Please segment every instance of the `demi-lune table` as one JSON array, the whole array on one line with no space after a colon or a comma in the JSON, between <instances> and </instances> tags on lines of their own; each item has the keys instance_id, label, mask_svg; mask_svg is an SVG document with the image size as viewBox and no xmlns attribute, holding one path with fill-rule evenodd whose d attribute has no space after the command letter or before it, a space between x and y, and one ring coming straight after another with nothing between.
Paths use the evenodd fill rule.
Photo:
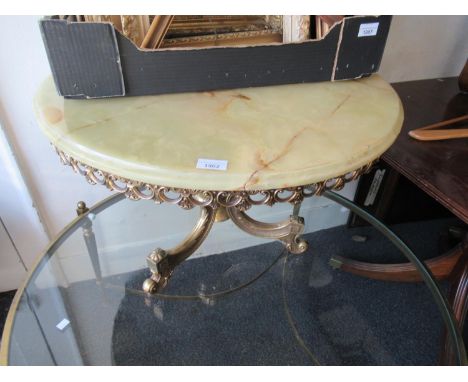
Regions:
<instances>
[{"instance_id":1,"label":"demi-lune table","mask_svg":"<svg viewBox=\"0 0 468 382\"><path fill-rule=\"evenodd\" d=\"M389 148L399 134L404 119L400 99L390 85L377 75L366 78L346 81L288 85L222 91L92 100L71 100L58 96L51 78L44 82L36 96L34 107L40 126L55 148L62 162L87 179L89 183L103 185L134 200L142 199L175 204L185 209L200 207L201 215L193 230L181 244L169 249L157 248L148 255L147 262L152 274L142 285L146 293L156 293L166 286L177 266L191 255L203 242L215 222L230 219L240 229L252 235L282 241L289 253L300 254L306 251L308 243L301 237L305 223L299 215L300 204L304 198L322 195L350 209L367 220L394 242L421 273L440 308L459 356L459 363L467 362L460 334L447 302L427 268L397 236L381 223L335 192L361 175ZM289 219L275 223L257 221L246 213L252 205L271 205L282 202L290 203L295 207Z\"/></svg>"},{"instance_id":2,"label":"demi-lune table","mask_svg":"<svg viewBox=\"0 0 468 382\"><path fill-rule=\"evenodd\" d=\"M152 199L158 202L176 203L184 208L202 207L202 214L193 232L181 246L170 250L157 250L147 258L155 275L144 286L149 293L166 283L176 264L189 256L207 235L215 219L221 220L228 217L242 229L254 234L283 240L292 253L303 253L307 244L298 237L304 224L299 217L273 225L253 221L244 213L250 205L286 202L298 205L304 197L322 193L326 189L340 189L348 181L356 178L392 144L400 130L403 118L400 100L390 86L377 76L366 79L346 82L293 85L214 92L192 93L146 97L81 101L64 99L58 96L51 80L45 82L37 95L35 107L40 125L56 149L62 161L87 178L88 182L102 184L133 199Z\"/></svg>"}]
</instances>

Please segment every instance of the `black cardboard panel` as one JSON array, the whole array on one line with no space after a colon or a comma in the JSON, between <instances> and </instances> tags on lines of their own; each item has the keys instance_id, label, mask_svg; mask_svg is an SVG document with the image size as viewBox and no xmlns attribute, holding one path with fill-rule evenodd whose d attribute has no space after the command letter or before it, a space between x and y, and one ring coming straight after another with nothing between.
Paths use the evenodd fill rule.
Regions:
<instances>
[{"instance_id":1,"label":"black cardboard panel","mask_svg":"<svg viewBox=\"0 0 468 382\"><path fill-rule=\"evenodd\" d=\"M116 40L115 29L111 23L70 23L65 20L59 20L47 19L40 22L41 31L53 75L59 94L64 96L85 97L95 98L99 97L120 96L125 94L120 61L120 57Z\"/></svg>"},{"instance_id":2,"label":"black cardboard panel","mask_svg":"<svg viewBox=\"0 0 468 382\"><path fill-rule=\"evenodd\" d=\"M118 38L127 95L140 95L213 90L321 81L330 80L338 42L339 28L334 28L324 40L291 44L282 44L267 46L237 47L179 50L141 51L121 34Z\"/></svg>"},{"instance_id":3,"label":"black cardboard panel","mask_svg":"<svg viewBox=\"0 0 468 382\"><path fill-rule=\"evenodd\" d=\"M341 80L353 78L358 78L378 71L385 46L391 22L391 16L379 16L378 18L374 17L353 17L346 19L344 24L342 38L339 49L337 65L334 80ZM379 22L377 33L375 36L368 36L358 37L360 25Z\"/></svg>"}]
</instances>

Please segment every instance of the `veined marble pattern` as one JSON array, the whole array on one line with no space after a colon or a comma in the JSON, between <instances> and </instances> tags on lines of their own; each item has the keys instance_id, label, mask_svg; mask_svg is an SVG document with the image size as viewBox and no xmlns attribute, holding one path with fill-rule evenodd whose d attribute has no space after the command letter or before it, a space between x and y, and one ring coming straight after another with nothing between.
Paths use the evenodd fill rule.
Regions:
<instances>
[{"instance_id":1,"label":"veined marble pattern","mask_svg":"<svg viewBox=\"0 0 468 382\"><path fill-rule=\"evenodd\" d=\"M400 131L403 119L403 110L399 99L393 88L376 74L368 78L346 81L288 85L210 92L89 100L69 100L58 96L51 77L44 82L36 95L34 107L41 128L56 147L81 162L98 169L121 177L151 184L190 189L209 190L263 190L293 187L313 183L340 176L365 165L377 158L392 144ZM227 170L223 171L196 168L198 158L228 161Z\"/></svg>"}]
</instances>

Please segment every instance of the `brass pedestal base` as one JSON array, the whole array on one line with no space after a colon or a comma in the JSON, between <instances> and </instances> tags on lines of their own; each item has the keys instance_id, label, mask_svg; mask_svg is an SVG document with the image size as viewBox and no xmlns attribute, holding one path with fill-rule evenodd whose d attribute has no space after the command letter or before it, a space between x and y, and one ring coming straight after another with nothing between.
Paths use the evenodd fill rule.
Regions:
<instances>
[{"instance_id":1,"label":"brass pedestal base","mask_svg":"<svg viewBox=\"0 0 468 382\"><path fill-rule=\"evenodd\" d=\"M224 207L214 208L210 206L201 207L201 215L197 223L192 231L182 243L172 249L166 250L158 248L151 252L147 258L147 263L149 268L152 273L151 277L145 280L142 287L145 292L152 294L156 293L166 286L176 266L184 261L196 251L206 238L214 222L220 222L231 219L235 225L244 231L254 236L279 240L283 242L287 250L294 254L302 254L307 250L308 246L307 242L299 236L304 232L304 219L298 215L298 208L294 208L294 214L290 216L287 220L277 223L267 223L258 221L251 218L243 211L236 207Z\"/></svg>"},{"instance_id":2,"label":"brass pedestal base","mask_svg":"<svg viewBox=\"0 0 468 382\"><path fill-rule=\"evenodd\" d=\"M148 256L147 261L153 275L143 283L143 291L150 293L155 293L166 285L175 267L191 255L203 242L215 221L219 222L230 219L242 230L255 236L279 240L283 242L290 253L301 254L307 250L307 242L299 237L304 231L304 223L302 218L298 216L298 208L304 199L314 196L319 196L330 190L340 191L347 182L356 180L360 175L369 171L375 161L368 163L361 167L344 174L306 185L264 190L240 190L226 191L220 190L208 191L162 186L125 178L103 171L81 162L57 148L55 148L63 164L71 166L74 171L85 176L89 183L104 185L109 189L125 195L128 199L137 200L152 200L157 203L165 203L176 204L185 209L190 209L197 206L201 208L202 214L191 234L178 246L169 250L157 249ZM277 223L266 223L257 221L246 215L244 211L253 205L266 205L271 206L277 203L290 203L294 205L293 215L287 220Z\"/></svg>"}]
</instances>

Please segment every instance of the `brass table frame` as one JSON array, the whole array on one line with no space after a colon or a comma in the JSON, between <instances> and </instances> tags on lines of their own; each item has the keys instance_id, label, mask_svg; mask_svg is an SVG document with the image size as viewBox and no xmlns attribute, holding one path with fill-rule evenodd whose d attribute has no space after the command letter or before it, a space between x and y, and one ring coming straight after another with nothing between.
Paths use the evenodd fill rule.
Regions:
<instances>
[{"instance_id":1,"label":"brass table frame","mask_svg":"<svg viewBox=\"0 0 468 382\"><path fill-rule=\"evenodd\" d=\"M176 204L185 209L191 209L197 206L201 208L201 215L191 233L186 237L184 241L175 247L167 250L157 248L150 253L147 258L147 264L153 275L143 283L143 290L151 294L156 293L167 284L176 267L194 253L204 241L212 227L214 222L231 219L237 227L251 235L264 238L275 239L282 241L289 252L295 254L304 253L307 249L307 243L300 237L304 229L304 219L298 215L300 203L306 198L321 195L328 190L341 190L347 182L355 180L361 175L369 171L372 166L373 162L346 174L312 184L281 189L255 190L218 191L185 189L154 185L124 178L100 170L79 161L55 147L62 164L70 166L77 173L83 175L90 184L98 184L106 186L110 190L118 192L133 200L152 200L158 204L164 202L172 204ZM287 220L276 223L267 223L258 221L248 216L245 211L254 205L266 205L271 206L276 203L288 202L295 206L293 214Z\"/></svg>"}]
</instances>

